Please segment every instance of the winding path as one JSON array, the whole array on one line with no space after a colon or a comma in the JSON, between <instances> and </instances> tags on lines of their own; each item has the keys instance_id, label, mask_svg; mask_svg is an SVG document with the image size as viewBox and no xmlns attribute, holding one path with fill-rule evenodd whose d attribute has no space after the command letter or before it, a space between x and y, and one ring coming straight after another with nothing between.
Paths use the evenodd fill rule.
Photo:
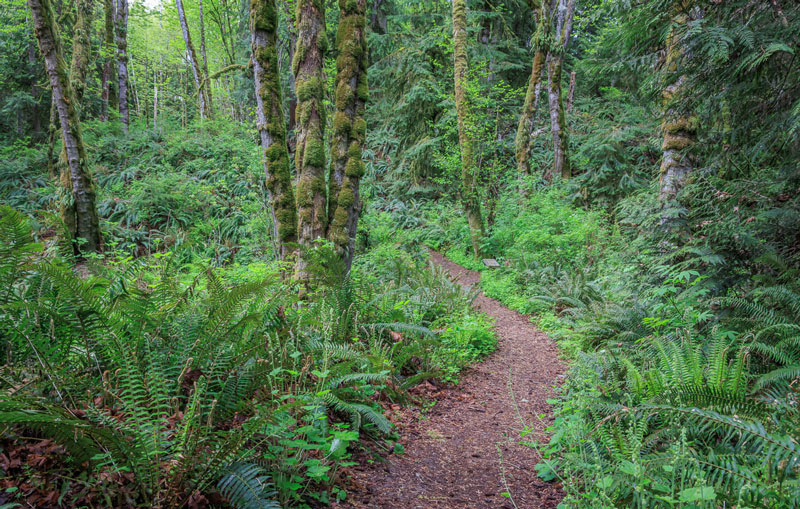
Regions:
<instances>
[{"instance_id":1,"label":"winding path","mask_svg":"<svg viewBox=\"0 0 800 509\"><path fill-rule=\"evenodd\" d=\"M388 462L365 465L354 473L354 482L358 488L343 507L360 508L424 509L431 508L555 508L564 495L556 484L542 482L536 475L535 466L540 459L535 449L519 444L520 434L526 424L534 429L524 440L544 440L544 428L551 422L550 408L545 400L553 395L552 387L564 370L552 341L523 315L480 293L474 303L479 310L494 318L498 344L496 352L464 374L456 390L443 392L427 419L418 419L401 429L406 453L391 456ZM453 280L466 287L476 285L481 275L455 264L436 252L431 252L432 261L446 269ZM536 416L547 414L543 421Z\"/></svg>"}]
</instances>

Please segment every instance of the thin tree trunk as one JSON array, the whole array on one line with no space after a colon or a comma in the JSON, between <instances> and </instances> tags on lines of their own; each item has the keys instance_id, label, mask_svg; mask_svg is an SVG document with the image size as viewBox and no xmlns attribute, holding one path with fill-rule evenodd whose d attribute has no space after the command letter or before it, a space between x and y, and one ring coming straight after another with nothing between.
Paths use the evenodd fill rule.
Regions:
<instances>
[{"instance_id":1,"label":"thin tree trunk","mask_svg":"<svg viewBox=\"0 0 800 509\"><path fill-rule=\"evenodd\" d=\"M118 71L119 111L124 134L128 135L129 123L128 90L128 63L127 40L128 4L128 0L116 0L117 4L116 17L116 35Z\"/></svg>"},{"instance_id":2,"label":"thin tree trunk","mask_svg":"<svg viewBox=\"0 0 800 509\"><path fill-rule=\"evenodd\" d=\"M60 121L63 144L66 152L66 160L71 182L72 202L68 207L62 207L62 211L67 213L62 217L73 239L83 239L84 243L74 245L76 252L98 252L101 247L101 236L97 211L95 204L95 192L88 166L88 161L83 142L78 114L75 107L76 98L65 68L60 41L50 0L29 0L28 4L32 12L35 33L44 59L58 116Z\"/></svg>"},{"instance_id":3,"label":"thin tree trunk","mask_svg":"<svg viewBox=\"0 0 800 509\"><path fill-rule=\"evenodd\" d=\"M33 99L32 111L31 112L32 119L33 137L38 141L42 135L42 131L39 102L41 98L40 89L37 82L36 73L38 66L35 43L31 40L28 45L27 51L29 70L32 77L30 88L30 92Z\"/></svg>"},{"instance_id":4,"label":"thin tree trunk","mask_svg":"<svg viewBox=\"0 0 800 509\"><path fill-rule=\"evenodd\" d=\"M665 107L664 120L662 125L663 137L662 149L663 153L660 169L659 198L660 202L666 202L674 199L682 188L694 168L694 162L691 150L697 139L697 125L696 118L682 109L679 101L685 82L685 77L680 76L675 82L667 86L662 93ZM678 63L683 52L679 38L674 29L669 35L666 60L666 71L673 74L678 71ZM682 15L675 19L675 24L686 24L687 20L686 16Z\"/></svg>"},{"instance_id":5,"label":"thin tree trunk","mask_svg":"<svg viewBox=\"0 0 800 509\"><path fill-rule=\"evenodd\" d=\"M59 126L57 125L58 115L55 99L55 95L51 93L51 103L48 130L48 139L47 162L48 172L51 177L55 179L58 175L58 172L54 155L55 147L56 135Z\"/></svg>"},{"instance_id":6,"label":"thin tree trunk","mask_svg":"<svg viewBox=\"0 0 800 509\"><path fill-rule=\"evenodd\" d=\"M101 95L102 101L100 119L102 121L108 121L109 114L108 114L112 91L112 71L114 64L114 15L113 0L104 0L104 19L103 48L102 55L104 62L101 84Z\"/></svg>"},{"instance_id":7,"label":"thin tree trunk","mask_svg":"<svg viewBox=\"0 0 800 509\"><path fill-rule=\"evenodd\" d=\"M203 0L199 0L199 18L200 40L200 47L202 60L203 72L205 79L203 90L203 92L206 96L207 109L210 117L213 111L212 90L211 88L212 84L208 69L208 62L206 50L206 42L204 20Z\"/></svg>"},{"instance_id":8,"label":"thin tree trunk","mask_svg":"<svg viewBox=\"0 0 800 509\"><path fill-rule=\"evenodd\" d=\"M178 15L181 28L193 75L199 104L199 109L200 119L208 118L208 106L206 100L206 95L203 91L202 84L204 79L191 38L183 6L182 0L176 0Z\"/></svg>"},{"instance_id":9,"label":"thin tree trunk","mask_svg":"<svg viewBox=\"0 0 800 509\"><path fill-rule=\"evenodd\" d=\"M295 156L295 167L298 174L297 192L298 226L298 242L304 249L310 249L316 239L324 238L327 220L324 133L326 123L323 101L326 82L323 67L324 55L327 48L327 41L325 32L324 3L317 0L297 0L296 20L298 29L297 48L293 63L298 103L296 111L297 119L297 142ZM298 257L297 276L300 281L307 281L306 264L304 256Z\"/></svg>"},{"instance_id":10,"label":"thin tree trunk","mask_svg":"<svg viewBox=\"0 0 800 509\"><path fill-rule=\"evenodd\" d=\"M370 17L370 27L374 34L385 34L387 30L387 17L383 10L384 0L372 0L372 3Z\"/></svg>"},{"instance_id":11,"label":"thin tree trunk","mask_svg":"<svg viewBox=\"0 0 800 509\"><path fill-rule=\"evenodd\" d=\"M158 75L158 71L154 67L153 76L154 81L153 94L153 130L156 131L158 122L158 83L159 79Z\"/></svg>"},{"instance_id":12,"label":"thin tree trunk","mask_svg":"<svg viewBox=\"0 0 800 509\"><path fill-rule=\"evenodd\" d=\"M278 18L275 0L251 0L250 9L250 24L257 111L257 126L260 134L263 153L267 189L273 224L273 239L278 245L278 253L282 260L290 257L292 248L297 239L297 207L294 196L287 144L277 54L277 38Z\"/></svg>"},{"instance_id":13,"label":"thin tree trunk","mask_svg":"<svg viewBox=\"0 0 800 509\"><path fill-rule=\"evenodd\" d=\"M480 255L480 241L484 234L484 230L476 184L477 169L474 162L473 142L468 123L469 110L467 102L466 85L468 65L466 50L467 41L466 24L466 0L453 0L452 11L454 54L454 76L456 109L462 164L462 200L469 226L473 250L473 254L477 259Z\"/></svg>"},{"instance_id":14,"label":"thin tree trunk","mask_svg":"<svg viewBox=\"0 0 800 509\"><path fill-rule=\"evenodd\" d=\"M367 72L368 62L366 31L366 0L339 0L340 16L336 43L338 52L335 97L335 112L331 149L331 167L329 209L330 226L328 236L343 259L348 271L351 266L355 249L355 239L361 206L359 194L360 179L364 173L364 164L362 160L362 149L365 141L366 127L364 115L368 92Z\"/></svg>"},{"instance_id":15,"label":"thin tree trunk","mask_svg":"<svg viewBox=\"0 0 800 509\"><path fill-rule=\"evenodd\" d=\"M573 106L575 89L576 85L576 71L572 71L570 74L570 78L569 89L566 108L567 113L571 112Z\"/></svg>"}]
</instances>

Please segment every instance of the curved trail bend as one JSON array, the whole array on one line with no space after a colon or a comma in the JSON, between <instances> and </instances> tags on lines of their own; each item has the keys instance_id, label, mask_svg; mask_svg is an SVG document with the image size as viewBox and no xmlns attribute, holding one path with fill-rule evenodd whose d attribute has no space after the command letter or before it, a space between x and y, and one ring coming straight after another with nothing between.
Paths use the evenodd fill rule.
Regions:
<instances>
[{"instance_id":1,"label":"curved trail bend","mask_svg":"<svg viewBox=\"0 0 800 509\"><path fill-rule=\"evenodd\" d=\"M558 486L539 480L534 467L540 458L535 450L519 444L520 434L526 424L534 429L525 439L543 441L545 427L551 422L550 408L545 400L553 395L552 387L564 370L552 341L523 315L480 293L474 303L479 310L494 318L498 344L496 352L464 373L456 390L445 391L425 420L419 419L400 429L406 453L390 456L388 463L375 462L355 472L354 479L360 486L344 506L356 508L426 509L431 508L555 508L563 496ZM477 285L481 275L453 263L440 254L432 251L432 261L446 269L454 281L466 287ZM546 413L545 423L536 417Z\"/></svg>"}]
</instances>

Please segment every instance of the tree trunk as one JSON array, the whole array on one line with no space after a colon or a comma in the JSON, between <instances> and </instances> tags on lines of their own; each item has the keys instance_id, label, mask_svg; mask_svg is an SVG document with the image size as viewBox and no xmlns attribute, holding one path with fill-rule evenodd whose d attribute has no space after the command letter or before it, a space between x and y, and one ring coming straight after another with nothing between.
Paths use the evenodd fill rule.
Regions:
<instances>
[{"instance_id":1,"label":"tree trunk","mask_svg":"<svg viewBox=\"0 0 800 509\"><path fill-rule=\"evenodd\" d=\"M250 0L250 23L257 112L257 126L260 134L263 153L267 188L273 224L273 239L278 245L278 253L281 259L288 259L291 253L291 245L297 241L297 211L293 189L287 145L277 54L277 40L278 18L275 0Z\"/></svg>"},{"instance_id":2,"label":"tree trunk","mask_svg":"<svg viewBox=\"0 0 800 509\"><path fill-rule=\"evenodd\" d=\"M199 18L200 40L200 45L203 69L203 74L205 78L203 92L206 96L207 109L210 117L213 110L213 106L211 85L211 80L208 69L208 62L206 50L206 42L204 20L203 0L199 0Z\"/></svg>"},{"instance_id":3,"label":"tree trunk","mask_svg":"<svg viewBox=\"0 0 800 509\"><path fill-rule=\"evenodd\" d=\"M554 12L548 14L555 24L554 29L555 38L546 59L548 78L548 94L554 157L553 173L567 180L572 176L568 148L568 132L566 124L561 83L563 60L569 43L576 0L558 0Z\"/></svg>"},{"instance_id":4,"label":"tree trunk","mask_svg":"<svg viewBox=\"0 0 800 509\"><path fill-rule=\"evenodd\" d=\"M370 17L370 27L373 33L380 34L385 34L387 30L387 17L383 10L384 0L372 0L372 3Z\"/></svg>"},{"instance_id":5,"label":"tree trunk","mask_svg":"<svg viewBox=\"0 0 800 509\"><path fill-rule=\"evenodd\" d=\"M553 175L559 175L564 179L570 179L571 171L568 152L568 133L566 127L561 87L562 66L563 58L559 55L551 53L547 58L548 86L548 95L554 158Z\"/></svg>"},{"instance_id":6,"label":"tree trunk","mask_svg":"<svg viewBox=\"0 0 800 509\"><path fill-rule=\"evenodd\" d=\"M531 175L530 160L531 151L535 140L534 131L535 120L538 107L546 56L546 52L541 49L537 49L534 56L531 73L522 111L519 122L515 142L515 152L517 163L517 170L520 175Z\"/></svg>"},{"instance_id":7,"label":"tree trunk","mask_svg":"<svg viewBox=\"0 0 800 509\"><path fill-rule=\"evenodd\" d=\"M680 76L675 82L665 87L663 94L665 112L662 126L663 136L663 142L662 147L663 155L660 167L659 199L662 203L675 199L694 167L694 163L691 150L696 141L697 126L696 117L682 110L679 101L685 81L684 77ZM678 62L682 53L681 44L674 30L669 35L666 60L666 71L675 74L678 69ZM681 15L675 20L675 24L685 24L687 20L686 16Z\"/></svg>"},{"instance_id":8,"label":"tree trunk","mask_svg":"<svg viewBox=\"0 0 800 509\"><path fill-rule=\"evenodd\" d=\"M66 70L61 48L61 44L55 24L52 6L49 0L29 0L28 4L32 13L35 33L44 59L58 116L60 121L63 144L66 152L66 160L71 182L72 202L68 207L62 207L67 214L63 218L71 236L75 239L84 239L83 245L74 244L76 252L98 252L101 247L101 237L97 212L95 204L95 192L88 166L88 161L82 138L78 114L75 107L76 98Z\"/></svg>"},{"instance_id":9,"label":"tree trunk","mask_svg":"<svg viewBox=\"0 0 800 509\"><path fill-rule=\"evenodd\" d=\"M295 156L295 167L298 174L297 191L298 227L298 242L303 248L310 249L315 240L324 237L327 223L324 134L325 124L324 94L326 83L323 69L324 55L327 48L324 15L324 3L319 0L298 0L296 14L298 32L297 47L292 64L298 101L296 110L297 122L297 142ZM307 281L306 264L301 255L298 259L297 275L299 280Z\"/></svg>"},{"instance_id":10,"label":"tree trunk","mask_svg":"<svg viewBox=\"0 0 800 509\"><path fill-rule=\"evenodd\" d=\"M30 91L33 101L31 111L33 134L33 138L38 141L42 135L42 131L39 102L41 98L40 88L38 85L37 75L38 65L35 43L31 40L28 44L27 52L29 71L32 77L30 87Z\"/></svg>"},{"instance_id":11,"label":"tree trunk","mask_svg":"<svg viewBox=\"0 0 800 509\"><path fill-rule=\"evenodd\" d=\"M453 0L452 11L454 54L454 77L456 110L462 163L462 200L469 225L474 258L480 257L480 240L484 234L479 198L476 187L476 179L477 169L474 162L472 135L469 131L468 122L469 109L467 104L466 85L468 64L466 50L467 41L466 24L466 0Z\"/></svg>"},{"instance_id":12,"label":"tree trunk","mask_svg":"<svg viewBox=\"0 0 800 509\"><path fill-rule=\"evenodd\" d=\"M108 121L108 114L113 87L112 82L112 72L114 64L114 53L113 49L115 32L113 0L104 0L104 25L103 48L102 55L104 62L101 84L102 91L101 92L102 101L100 119L102 121Z\"/></svg>"},{"instance_id":13,"label":"tree trunk","mask_svg":"<svg viewBox=\"0 0 800 509\"><path fill-rule=\"evenodd\" d=\"M70 69L70 78L75 96L77 108L81 108L83 99L89 62L91 55L91 48L90 31L92 26L94 6L92 0L76 0L76 5L77 15L74 29L72 59Z\"/></svg>"},{"instance_id":14,"label":"tree trunk","mask_svg":"<svg viewBox=\"0 0 800 509\"><path fill-rule=\"evenodd\" d=\"M124 133L127 135L129 127L128 84L128 64L127 41L128 0L116 0L117 4L116 17L116 34L118 70L119 111Z\"/></svg>"},{"instance_id":15,"label":"tree trunk","mask_svg":"<svg viewBox=\"0 0 800 509\"><path fill-rule=\"evenodd\" d=\"M576 71L572 71L570 74L569 90L567 99L566 112L569 113L571 112L573 106L575 89L576 85Z\"/></svg>"},{"instance_id":16,"label":"tree trunk","mask_svg":"<svg viewBox=\"0 0 800 509\"><path fill-rule=\"evenodd\" d=\"M192 43L190 34L183 6L182 0L176 0L178 15L181 28L193 75L199 104L199 113L201 120L208 117L208 107L206 99L206 95L203 91L204 76L200 67L194 47Z\"/></svg>"},{"instance_id":17,"label":"tree trunk","mask_svg":"<svg viewBox=\"0 0 800 509\"><path fill-rule=\"evenodd\" d=\"M362 152L366 131L364 115L368 92L367 74L368 60L366 33L366 0L339 0L340 16L336 42L338 54L335 99L335 112L331 149L331 168L329 206L329 217L330 225L328 236L343 259L349 271L354 255L357 226L361 206L359 196L360 179L364 173L364 164L362 160Z\"/></svg>"}]
</instances>

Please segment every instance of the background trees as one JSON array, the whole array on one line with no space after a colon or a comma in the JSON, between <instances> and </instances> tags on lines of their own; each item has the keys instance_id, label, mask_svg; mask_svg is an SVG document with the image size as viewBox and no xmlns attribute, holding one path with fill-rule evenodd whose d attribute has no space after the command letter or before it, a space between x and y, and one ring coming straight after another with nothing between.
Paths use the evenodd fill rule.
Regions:
<instances>
[{"instance_id":1,"label":"background trees","mask_svg":"<svg viewBox=\"0 0 800 509\"><path fill-rule=\"evenodd\" d=\"M284 448L268 461L282 501L334 497L335 471L347 451L331 452L334 440L351 441L348 429L313 425L322 414L386 427L372 394L394 390L436 369L450 370L458 351L483 350L483 341L448 331L447 314L466 317L464 296L426 268L424 244L476 269L476 255L498 259L502 267L484 272L483 289L521 312L531 313L562 345L574 364L559 405L551 460L538 467L543 477L561 475L570 500L617 506L696 503L742 506L797 499L797 275L800 268L800 66L796 65L800 14L786 2L569 1L253 0L246 9L231 0L109 1L0 0L0 202L19 210L1 209L0 271L10 282L0 294L0 345L22 368L3 387L28 387L27 377L42 373L29 393L52 417L115 399L141 374L164 368L165 385L146 385L157 393L134 427L112 426L131 413L108 406L91 417L98 430L113 429L122 445L142 441L160 455L174 429L208 431L211 442L282 401L303 394L301 410L279 416L282 428L258 429L279 444L299 428L319 452L303 459ZM151 487L168 485L182 502L215 490L180 451L169 449L187 472L187 480L146 474L132 498L152 503ZM293 265L299 280L275 278L276 306L253 280L284 271ZM72 277L75 249L63 249L56 239L73 239L83 260ZM236 310L226 334L209 333L226 312ZM216 421L212 402L224 392L230 405ZM401 322L411 326L398 342L384 326ZM62 372L77 406L58 394ZM207 468L219 478L230 475L228 463ZM176 337L207 338L176 350ZM146 430L157 428L165 442L150 444ZM143 367L136 363L156 351L168 353ZM116 350L115 336L130 338L130 350ZM147 472L148 460L134 454L136 472ZM59 372L46 371L36 353L51 359ZM111 468L117 458L92 460L98 469ZM80 323L87 316L113 317L109 322ZM17 418L31 403L6 409ZM242 454L271 450L236 445ZM192 372L198 383L173 383ZM195 419L183 428L179 414ZM111 439L97 430L93 441Z\"/></svg>"}]
</instances>

